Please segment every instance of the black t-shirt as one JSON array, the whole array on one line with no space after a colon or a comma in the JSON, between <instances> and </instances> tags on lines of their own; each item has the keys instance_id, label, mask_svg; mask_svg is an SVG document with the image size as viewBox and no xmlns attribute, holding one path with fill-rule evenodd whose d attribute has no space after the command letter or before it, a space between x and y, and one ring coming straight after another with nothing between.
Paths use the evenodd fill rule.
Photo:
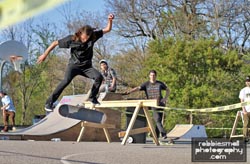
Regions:
<instances>
[{"instance_id":1,"label":"black t-shirt","mask_svg":"<svg viewBox=\"0 0 250 164\"><path fill-rule=\"evenodd\" d=\"M72 39L73 35L69 35L66 37L59 40L58 40L60 49L61 48L71 48L70 52L71 56L70 61L71 62L77 65L92 65L93 49L94 44L97 40L103 36L103 31L101 30L97 31L94 31L92 35L89 40L84 43L83 43L79 41L73 41Z\"/></svg>"},{"instance_id":2,"label":"black t-shirt","mask_svg":"<svg viewBox=\"0 0 250 164\"><path fill-rule=\"evenodd\" d=\"M147 99L155 99L159 100L163 98L162 95L161 91L164 90L168 89L167 88L167 87L164 83L160 81L156 81L155 83L150 83L150 81L148 81L144 83L140 86L140 90L146 91L145 92L145 93L147 97Z\"/></svg>"}]
</instances>

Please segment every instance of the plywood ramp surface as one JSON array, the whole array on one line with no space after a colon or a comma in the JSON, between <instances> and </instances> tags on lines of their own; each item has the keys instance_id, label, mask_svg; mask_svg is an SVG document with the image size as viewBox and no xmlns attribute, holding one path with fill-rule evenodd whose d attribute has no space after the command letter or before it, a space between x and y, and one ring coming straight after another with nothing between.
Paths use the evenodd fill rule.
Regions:
<instances>
[{"instance_id":1,"label":"plywood ramp surface","mask_svg":"<svg viewBox=\"0 0 250 164\"><path fill-rule=\"evenodd\" d=\"M192 124L188 125L190 124L186 125L176 125L167 135L167 137L180 137L187 133L193 126Z\"/></svg>"}]
</instances>

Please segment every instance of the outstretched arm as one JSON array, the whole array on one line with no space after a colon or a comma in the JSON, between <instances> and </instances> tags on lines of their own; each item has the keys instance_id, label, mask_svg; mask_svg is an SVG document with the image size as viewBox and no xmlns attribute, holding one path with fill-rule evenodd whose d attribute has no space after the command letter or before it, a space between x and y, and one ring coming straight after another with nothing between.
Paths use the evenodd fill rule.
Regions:
<instances>
[{"instance_id":1,"label":"outstretched arm","mask_svg":"<svg viewBox=\"0 0 250 164\"><path fill-rule=\"evenodd\" d=\"M127 94L128 94L132 93L136 91L139 91L140 89L140 87L136 87L134 88L129 91L124 92Z\"/></svg>"},{"instance_id":2,"label":"outstretched arm","mask_svg":"<svg viewBox=\"0 0 250 164\"><path fill-rule=\"evenodd\" d=\"M103 34L105 34L111 31L112 27L112 23L114 18L114 15L113 14L109 14L108 18L108 22L106 27L102 30L103 32Z\"/></svg>"},{"instance_id":3,"label":"outstretched arm","mask_svg":"<svg viewBox=\"0 0 250 164\"><path fill-rule=\"evenodd\" d=\"M42 55L39 56L37 62L39 64L43 62L47 57L52 50L59 44L58 41L55 41L51 43L51 44Z\"/></svg>"}]
</instances>

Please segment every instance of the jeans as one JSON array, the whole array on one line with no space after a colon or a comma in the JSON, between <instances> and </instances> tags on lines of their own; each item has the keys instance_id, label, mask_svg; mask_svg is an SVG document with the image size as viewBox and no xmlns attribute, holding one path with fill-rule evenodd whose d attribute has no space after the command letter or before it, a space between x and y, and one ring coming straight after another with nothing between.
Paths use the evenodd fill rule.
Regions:
<instances>
[{"instance_id":1,"label":"jeans","mask_svg":"<svg viewBox=\"0 0 250 164\"><path fill-rule=\"evenodd\" d=\"M106 88L107 84L101 84L100 89L99 87L99 92L106 92ZM116 91L116 87L114 87L114 88L110 90L109 88L108 91L109 92L115 92Z\"/></svg>"},{"instance_id":2,"label":"jeans","mask_svg":"<svg viewBox=\"0 0 250 164\"><path fill-rule=\"evenodd\" d=\"M163 110L155 108L152 108L153 112L153 119L155 120L156 126L155 130L156 132L157 138L159 138L160 132L162 137L164 137L166 134L166 132L164 128L163 127L162 122L163 114Z\"/></svg>"},{"instance_id":3,"label":"jeans","mask_svg":"<svg viewBox=\"0 0 250 164\"><path fill-rule=\"evenodd\" d=\"M47 100L46 103L47 104L51 107L52 107L54 102L56 101L63 91L65 89L75 76L80 75L94 80L94 84L93 84L89 98L90 99L96 98L97 95L101 84L103 79L103 77L99 71L98 71L90 65L80 66L69 63L66 70L64 78L59 84Z\"/></svg>"},{"instance_id":4,"label":"jeans","mask_svg":"<svg viewBox=\"0 0 250 164\"><path fill-rule=\"evenodd\" d=\"M248 114L243 114L243 134L245 138L249 137L248 134L248 125L250 116L250 112L246 113Z\"/></svg>"},{"instance_id":5,"label":"jeans","mask_svg":"<svg viewBox=\"0 0 250 164\"><path fill-rule=\"evenodd\" d=\"M6 110L4 110L3 113L3 119L4 127L4 131L7 131L8 129L8 123L10 117L10 119L11 127L15 126L15 112Z\"/></svg>"}]
</instances>

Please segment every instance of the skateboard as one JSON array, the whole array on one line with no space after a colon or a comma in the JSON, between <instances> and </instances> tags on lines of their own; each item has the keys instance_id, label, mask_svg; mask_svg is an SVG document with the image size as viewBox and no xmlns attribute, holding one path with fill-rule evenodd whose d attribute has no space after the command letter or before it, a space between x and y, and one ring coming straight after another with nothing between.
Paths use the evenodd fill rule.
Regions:
<instances>
[{"instance_id":1,"label":"skateboard","mask_svg":"<svg viewBox=\"0 0 250 164\"><path fill-rule=\"evenodd\" d=\"M167 142L159 141L160 145L166 146L170 146L175 144L172 142Z\"/></svg>"},{"instance_id":2,"label":"skateboard","mask_svg":"<svg viewBox=\"0 0 250 164\"><path fill-rule=\"evenodd\" d=\"M164 139L160 141L159 141L161 145L168 145L166 146L170 145L174 145L175 144L175 140L178 140L180 138L178 137L169 137L165 139Z\"/></svg>"},{"instance_id":3,"label":"skateboard","mask_svg":"<svg viewBox=\"0 0 250 164\"><path fill-rule=\"evenodd\" d=\"M94 110L79 106L75 106L66 104L64 104L60 106L58 111L61 116L66 117L83 121L85 121L97 123L104 123L106 120L106 115L102 112Z\"/></svg>"}]
</instances>

